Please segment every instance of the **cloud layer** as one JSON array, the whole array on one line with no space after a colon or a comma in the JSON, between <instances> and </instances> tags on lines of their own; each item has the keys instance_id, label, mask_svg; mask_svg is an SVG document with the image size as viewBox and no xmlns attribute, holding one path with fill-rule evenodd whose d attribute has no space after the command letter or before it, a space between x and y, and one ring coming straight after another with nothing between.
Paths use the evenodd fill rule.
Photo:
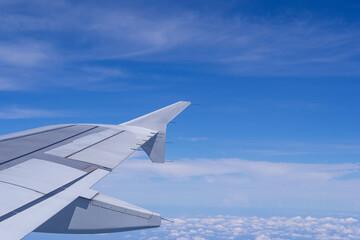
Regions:
<instances>
[{"instance_id":1,"label":"cloud layer","mask_svg":"<svg viewBox=\"0 0 360 240\"><path fill-rule=\"evenodd\" d=\"M360 210L360 194L357 190L360 183L359 171L360 167L359 163L335 164L309 164L259 161L251 161L235 158L230 159L186 159L163 164L152 164L148 159L144 160L128 159L108 177L103 180L97 187L100 191L136 204L149 206L162 204L179 206L220 207L234 207L284 209L315 209L333 212L351 210L356 211ZM151 198L143 198L143 196L151 196Z\"/></svg>"},{"instance_id":2,"label":"cloud layer","mask_svg":"<svg viewBox=\"0 0 360 240\"><path fill-rule=\"evenodd\" d=\"M212 217L176 218L174 223L168 222L164 222L160 229L149 231L143 231L142 234L128 234L126 237L130 239L150 239L154 240L159 239L194 240L217 239L238 239L261 240L277 240L294 239L298 240L303 239L331 240L340 239L360 239L360 226L358 220L353 218L337 218L327 217L323 218L305 217L273 217L269 218L251 217L227 216L220 215Z\"/></svg>"}]
</instances>

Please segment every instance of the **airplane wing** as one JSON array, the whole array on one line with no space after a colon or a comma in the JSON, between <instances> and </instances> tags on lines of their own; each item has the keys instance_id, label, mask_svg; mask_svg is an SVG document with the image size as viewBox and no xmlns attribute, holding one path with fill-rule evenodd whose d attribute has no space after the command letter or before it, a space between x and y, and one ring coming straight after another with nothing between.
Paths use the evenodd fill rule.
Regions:
<instances>
[{"instance_id":1,"label":"airplane wing","mask_svg":"<svg viewBox=\"0 0 360 240\"><path fill-rule=\"evenodd\" d=\"M99 193L90 187L107 175L124 160L140 147L147 153L153 162L160 163L165 162L165 147L166 125L191 103L181 101L156 111L120 125L88 124L69 124L48 126L12 134L0 136L0 239L13 240L21 239L33 231L53 233L102 233L126 231L161 226L161 215Z\"/></svg>"}]
</instances>

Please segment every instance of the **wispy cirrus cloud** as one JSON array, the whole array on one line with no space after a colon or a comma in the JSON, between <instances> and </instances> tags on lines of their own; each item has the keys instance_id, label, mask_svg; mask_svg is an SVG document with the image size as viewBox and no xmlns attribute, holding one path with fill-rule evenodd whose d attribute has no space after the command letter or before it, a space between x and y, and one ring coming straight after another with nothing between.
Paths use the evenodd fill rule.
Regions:
<instances>
[{"instance_id":1,"label":"wispy cirrus cloud","mask_svg":"<svg viewBox=\"0 0 360 240\"><path fill-rule=\"evenodd\" d=\"M192 141L190 142L205 141L209 139L210 138L204 137L178 137L179 140Z\"/></svg>"},{"instance_id":2,"label":"wispy cirrus cloud","mask_svg":"<svg viewBox=\"0 0 360 240\"><path fill-rule=\"evenodd\" d=\"M26 88L26 84L18 82L15 80L3 78L0 77L0 91L10 91L21 90L25 88Z\"/></svg>"},{"instance_id":3,"label":"wispy cirrus cloud","mask_svg":"<svg viewBox=\"0 0 360 240\"><path fill-rule=\"evenodd\" d=\"M8 64L18 66L33 67L40 64L43 64L50 59L49 56L53 53L49 48L45 46L47 43L32 42L34 41L26 42L22 41L17 43L11 42L13 43L0 43L0 63L4 64Z\"/></svg>"},{"instance_id":4,"label":"wispy cirrus cloud","mask_svg":"<svg viewBox=\"0 0 360 240\"><path fill-rule=\"evenodd\" d=\"M62 117L67 116L70 114L63 111L50 110L38 109L25 108L13 107L9 107L1 109L0 110L0 119L16 119L37 118L45 118Z\"/></svg>"},{"instance_id":5,"label":"wispy cirrus cloud","mask_svg":"<svg viewBox=\"0 0 360 240\"><path fill-rule=\"evenodd\" d=\"M48 2L38 1L36 5L28 5L25 11L6 11L24 3L23 1L3 2L0 20L0 33L7 38L0 41L0 59L3 78L11 78L24 79L38 85L55 85L69 82L63 86L74 87L84 86L88 83L101 87L100 82L94 83L94 79L105 81L123 81L122 75L116 76L103 74L99 77L89 77L87 69L93 67L89 62L100 61L136 61L142 63L196 63L202 66L201 71L208 71L228 75L277 76L326 76L330 75L353 76L359 75L358 60L360 46L357 40L360 35L359 27L354 23L346 23L339 19L320 19L310 14L282 15L257 17L241 12L224 17L224 8L212 9L211 14L182 6L175 9L166 5L156 8L141 1L129 3L110 2L104 5L96 1L86 4L77 4L67 1ZM124 70L131 79L141 78L137 70L130 68ZM116 85L109 84L110 88L124 88ZM75 74L78 81L72 79ZM46 69L35 69L43 66Z\"/></svg>"},{"instance_id":6,"label":"wispy cirrus cloud","mask_svg":"<svg viewBox=\"0 0 360 240\"><path fill-rule=\"evenodd\" d=\"M266 157L277 156L285 156L308 155L331 155L346 154L350 155L352 154L356 154L360 152L360 144L358 141L354 141L338 140L334 139L325 141L323 143L315 142L287 141L282 140L260 141L232 141L224 140L224 144L237 144L242 146L242 148L235 151L238 154L246 155L251 154L258 156Z\"/></svg>"}]
</instances>

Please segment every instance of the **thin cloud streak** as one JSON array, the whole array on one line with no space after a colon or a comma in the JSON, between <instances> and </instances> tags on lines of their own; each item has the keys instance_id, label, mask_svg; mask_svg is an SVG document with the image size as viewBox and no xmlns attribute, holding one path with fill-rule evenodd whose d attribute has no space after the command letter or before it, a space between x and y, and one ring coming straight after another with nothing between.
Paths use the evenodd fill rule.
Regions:
<instances>
[{"instance_id":1,"label":"thin cloud streak","mask_svg":"<svg viewBox=\"0 0 360 240\"><path fill-rule=\"evenodd\" d=\"M210 138L204 137L178 137L179 140L191 141L192 142L205 141L209 139Z\"/></svg>"},{"instance_id":2,"label":"thin cloud streak","mask_svg":"<svg viewBox=\"0 0 360 240\"><path fill-rule=\"evenodd\" d=\"M30 109L14 107L11 107L0 110L0 119L16 119L37 118L52 118L56 117L56 118L60 117L64 117L69 115L70 114L63 111L48 110L36 109Z\"/></svg>"},{"instance_id":3,"label":"thin cloud streak","mask_svg":"<svg viewBox=\"0 0 360 240\"><path fill-rule=\"evenodd\" d=\"M43 45L47 45L45 44L36 43L32 41L30 42L10 43L0 43L0 63L18 66L33 67L38 65L42 65L49 59L49 55L51 55L51 50Z\"/></svg>"},{"instance_id":4,"label":"thin cloud streak","mask_svg":"<svg viewBox=\"0 0 360 240\"><path fill-rule=\"evenodd\" d=\"M241 175L263 178L278 178L295 181L301 180L312 181L326 181L341 177L350 173L357 172L360 170L360 163L334 164L310 164L288 163L279 163L260 161L251 161L235 158L231 159L195 159L183 160L161 165L155 165L148 161L131 159L121 167L121 171L130 172L135 175L142 176L159 176L170 179L175 178L199 177L236 174L243 174Z\"/></svg>"},{"instance_id":5,"label":"thin cloud streak","mask_svg":"<svg viewBox=\"0 0 360 240\"><path fill-rule=\"evenodd\" d=\"M254 154L260 156L285 156L308 155L318 155L345 154L355 154L360 153L360 143L357 141L351 142L347 141L333 140L327 140L323 143L303 142L294 142L281 140L261 141L251 142L253 141L228 141L226 140L222 143L227 144L237 144L242 146L243 148L237 151L238 154Z\"/></svg>"},{"instance_id":6,"label":"thin cloud streak","mask_svg":"<svg viewBox=\"0 0 360 240\"><path fill-rule=\"evenodd\" d=\"M26 84L23 84L10 79L2 78L0 76L0 91L11 91L22 90L26 88Z\"/></svg>"}]
</instances>

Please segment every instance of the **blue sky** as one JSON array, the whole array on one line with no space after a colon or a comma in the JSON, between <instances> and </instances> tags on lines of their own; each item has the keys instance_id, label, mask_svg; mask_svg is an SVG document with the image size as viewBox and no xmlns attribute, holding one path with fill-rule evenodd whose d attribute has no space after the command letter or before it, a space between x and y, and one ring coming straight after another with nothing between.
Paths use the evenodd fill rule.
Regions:
<instances>
[{"instance_id":1,"label":"blue sky","mask_svg":"<svg viewBox=\"0 0 360 240\"><path fill-rule=\"evenodd\" d=\"M175 143L167 146L167 159L176 161L162 166L151 164L141 152L128 160L111 175L95 186L102 192L177 219L176 225L166 225L159 230L97 236L53 236L33 234L25 239L113 239L126 237L132 239L156 237L174 239L203 239L230 238L261 239L354 238L359 237L360 179L359 169L360 141L359 115L360 65L360 4L356 1L153 1L42 1L0 0L0 133L4 134L50 124L76 122L107 123L120 123L180 100L189 100L200 105L190 107L169 126L168 140ZM258 231L252 228L253 224L264 224L273 227L268 231ZM193 221L203 222L202 228L191 225ZM219 235L203 232L200 228L226 235ZM230 228L220 230L215 223L219 223ZM287 228L295 222L296 228ZM326 229L316 232L311 229Z\"/></svg>"}]
</instances>

